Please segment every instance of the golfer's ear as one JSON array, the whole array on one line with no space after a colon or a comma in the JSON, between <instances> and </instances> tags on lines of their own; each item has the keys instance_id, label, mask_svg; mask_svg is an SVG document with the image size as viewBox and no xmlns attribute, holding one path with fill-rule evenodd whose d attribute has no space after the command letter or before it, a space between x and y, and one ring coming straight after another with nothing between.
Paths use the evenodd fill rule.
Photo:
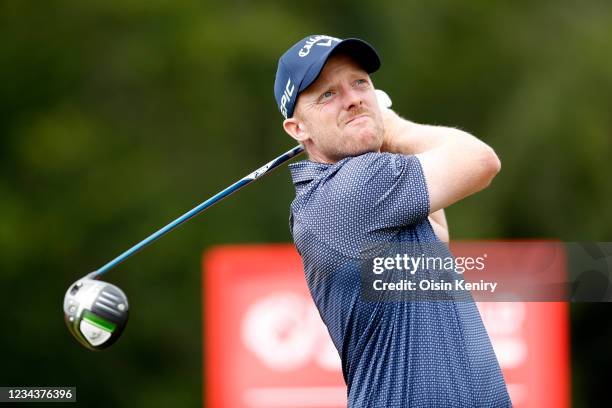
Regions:
<instances>
[{"instance_id":1,"label":"golfer's ear","mask_svg":"<svg viewBox=\"0 0 612 408\"><path fill-rule=\"evenodd\" d=\"M308 138L307 132L305 132L304 125L300 120L294 117L290 117L292 118L285 119L283 123L283 127L287 134L288 134L297 141L301 143Z\"/></svg>"}]
</instances>

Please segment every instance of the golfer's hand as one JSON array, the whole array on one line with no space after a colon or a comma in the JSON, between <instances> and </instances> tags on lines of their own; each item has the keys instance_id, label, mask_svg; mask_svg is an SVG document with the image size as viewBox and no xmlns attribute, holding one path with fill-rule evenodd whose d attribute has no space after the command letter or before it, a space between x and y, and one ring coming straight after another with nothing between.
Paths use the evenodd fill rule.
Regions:
<instances>
[{"instance_id":1,"label":"golfer's hand","mask_svg":"<svg viewBox=\"0 0 612 408\"><path fill-rule=\"evenodd\" d=\"M390 98L386 92L378 89L376 89L375 92L378 103L379 106L381 110L388 109L392 106L392 102Z\"/></svg>"},{"instance_id":2,"label":"golfer's hand","mask_svg":"<svg viewBox=\"0 0 612 408\"><path fill-rule=\"evenodd\" d=\"M383 143L381 147L381 152L392 152L399 153L392 147L395 145L394 141L399 130L401 119L397 114L390 109L392 102L389 96L383 90L376 90L375 92L380 110L382 115L384 128Z\"/></svg>"}]
</instances>

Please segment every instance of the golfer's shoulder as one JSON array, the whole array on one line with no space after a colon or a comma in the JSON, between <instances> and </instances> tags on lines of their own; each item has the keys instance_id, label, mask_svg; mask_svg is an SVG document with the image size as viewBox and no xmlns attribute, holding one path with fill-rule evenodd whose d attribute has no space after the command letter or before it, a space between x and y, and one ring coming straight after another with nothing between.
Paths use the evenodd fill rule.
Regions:
<instances>
[{"instance_id":1,"label":"golfer's shoulder","mask_svg":"<svg viewBox=\"0 0 612 408\"><path fill-rule=\"evenodd\" d=\"M357 156L346 158L338 162L338 167L335 176L338 181L362 187L366 187L362 184L372 182L379 178L387 179L389 177L397 176L413 167L418 166L418 159L414 156L409 156L384 152L380 153L371 152Z\"/></svg>"}]
</instances>

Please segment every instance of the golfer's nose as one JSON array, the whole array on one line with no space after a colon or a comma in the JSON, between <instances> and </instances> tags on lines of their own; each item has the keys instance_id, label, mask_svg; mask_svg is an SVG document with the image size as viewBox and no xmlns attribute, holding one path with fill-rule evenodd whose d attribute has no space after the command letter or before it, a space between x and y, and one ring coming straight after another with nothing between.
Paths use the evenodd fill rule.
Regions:
<instances>
[{"instance_id":1,"label":"golfer's nose","mask_svg":"<svg viewBox=\"0 0 612 408\"><path fill-rule=\"evenodd\" d=\"M358 91L351 87L347 87L344 91L344 106L346 110L352 110L359 107L362 103L362 96Z\"/></svg>"}]
</instances>

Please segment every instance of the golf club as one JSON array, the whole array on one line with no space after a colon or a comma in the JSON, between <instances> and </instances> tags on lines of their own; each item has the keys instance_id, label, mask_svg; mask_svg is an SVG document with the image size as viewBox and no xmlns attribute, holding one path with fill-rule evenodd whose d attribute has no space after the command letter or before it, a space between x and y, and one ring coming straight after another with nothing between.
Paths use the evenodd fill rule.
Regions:
<instances>
[{"instance_id":1,"label":"golf club","mask_svg":"<svg viewBox=\"0 0 612 408\"><path fill-rule=\"evenodd\" d=\"M287 161L303 152L303 147L298 145L213 196L127 250L100 268L88 274L70 286L65 295L64 302L64 318L69 330L80 343L91 350L101 350L113 344L120 335L127 323L129 311L129 306L126 295L116 286L96 279L143 248L178 226L202 212L216 203L278 167Z\"/></svg>"},{"instance_id":2,"label":"golf club","mask_svg":"<svg viewBox=\"0 0 612 408\"><path fill-rule=\"evenodd\" d=\"M65 294L64 303L64 319L72 335L85 347L92 350L100 350L108 347L114 343L122 333L127 323L129 312L129 306L127 298L123 291L114 285L97 279L97 278L173 229L202 212L216 203L273 170L304 151L302 146L298 145L216 194L165 226L138 243L98 269L88 274L71 285ZM387 94L377 89L376 94L380 106L390 108L391 101Z\"/></svg>"}]
</instances>

